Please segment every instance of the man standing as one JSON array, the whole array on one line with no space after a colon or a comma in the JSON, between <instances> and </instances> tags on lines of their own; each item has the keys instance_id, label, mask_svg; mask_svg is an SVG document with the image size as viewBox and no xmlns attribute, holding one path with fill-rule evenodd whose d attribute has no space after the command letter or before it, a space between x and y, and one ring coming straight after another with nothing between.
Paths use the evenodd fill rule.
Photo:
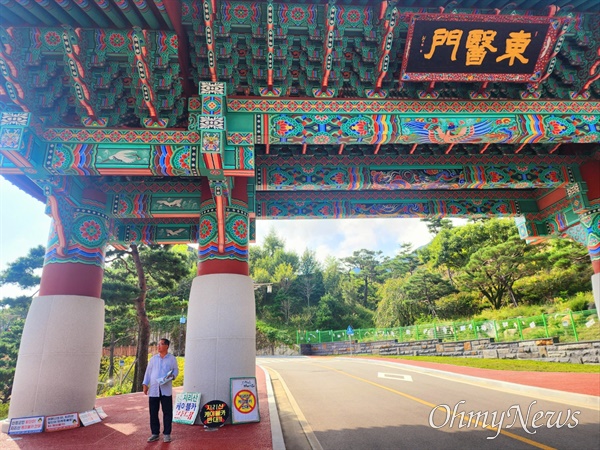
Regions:
<instances>
[{"instance_id":1,"label":"man standing","mask_svg":"<svg viewBox=\"0 0 600 450\"><path fill-rule=\"evenodd\" d=\"M178 368L176 358L168 352L170 341L164 338L158 342L158 353L151 358L148 364L143 381L143 390L144 394L149 396L149 402L150 424L152 435L148 438L147 442L153 442L158 440L160 431L159 410L162 407L163 415L163 438L164 442L171 442L171 433L173 412L172 393L172 380L176 378L178 374Z\"/></svg>"}]
</instances>

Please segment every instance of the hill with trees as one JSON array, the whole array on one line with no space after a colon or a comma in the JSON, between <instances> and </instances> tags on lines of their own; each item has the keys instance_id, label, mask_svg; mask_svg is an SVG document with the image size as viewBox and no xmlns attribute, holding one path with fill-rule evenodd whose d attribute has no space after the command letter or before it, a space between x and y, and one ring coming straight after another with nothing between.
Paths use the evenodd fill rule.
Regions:
<instances>
[{"instance_id":1,"label":"hill with trees","mask_svg":"<svg viewBox=\"0 0 600 450\"><path fill-rule=\"evenodd\" d=\"M448 219L427 220L429 229L435 236L427 246L414 250L409 243L402 244L394 257L383 257L381 251L363 248L348 256L330 256L323 262L317 261L314 252L307 248L301 256L286 250L284 240L271 230L263 245L250 247L250 270L257 287L256 294L257 318L270 326L295 330L343 330L350 324L355 328L408 326L415 323L471 317L486 309L497 310L508 307L551 304L565 300L579 292L590 292L592 269L587 249L578 243L564 239L552 239L537 245L529 245L520 238L514 222L509 219L476 220L455 228Z\"/></svg>"}]
</instances>

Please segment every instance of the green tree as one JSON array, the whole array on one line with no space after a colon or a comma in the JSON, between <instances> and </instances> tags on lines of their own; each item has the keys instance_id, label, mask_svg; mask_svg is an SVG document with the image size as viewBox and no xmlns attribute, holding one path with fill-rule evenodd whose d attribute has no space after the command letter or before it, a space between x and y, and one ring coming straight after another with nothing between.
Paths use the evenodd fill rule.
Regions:
<instances>
[{"instance_id":1,"label":"green tree","mask_svg":"<svg viewBox=\"0 0 600 450\"><path fill-rule=\"evenodd\" d=\"M104 345L109 347L109 361L108 376L111 381L114 377L114 352L117 344L124 345L130 345L135 344L135 338L137 327L137 323L135 314L131 308L131 299L137 295L137 288L125 279L119 279L117 274L113 272L109 269L105 269L104 279L102 289L102 297L105 301L105 326Z\"/></svg>"},{"instance_id":2,"label":"green tree","mask_svg":"<svg viewBox=\"0 0 600 450\"><path fill-rule=\"evenodd\" d=\"M293 342L288 333L283 330L280 330L265 323L257 319L256 328L256 344L257 350L262 350L267 349L271 355L275 355L275 347L278 345L289 345Z\"/></svg>"},{"instance_id":3,"label":"green tree","mask_svg":"<svg viewBox=\"0 0 600 450\"><path fill-rule=\"evenodd\" d=\"M300 259L296 253L286 251L284 241L271 229L266 238L263 246L254 246L250 247L249 267L251 276L254 281L256 290L256 306L257 318L268 323L280 322L282 318L287 325L297 304L297 295L294 287Z\"/></svg>"},{"instance_id":4,"label":"green tree","mask_svg":"<svg viewBox=\"0 0 600 450\"><path fill-rule=\"evenodd\" d=\"M347 267L350 273L362 279L364 288L363 289L362 306L368 306L369 281L377 281L377 277L380 272L382 251L373 251L365 249L360 249L362 250L354 251L352 256L343 258L342 259L343 264Z\"/></svg>"},{"instance_id":5,"label":"green tree","mask_svg":"<svg viewBox=\"0 0 600 450\"><path fill-rule=\"evenodd\" d=\"M560 270L568 268L575 268L579 271L584 272L588 274L591 269L589 253L587 248L583 245L572 240L563 238L559 239L555 238L547 241L542 245L539 246L547 258L546 258L551 267Z\"/></svg>"},{"instance_id":6,"label":"green tree","mask_svg":"<svg viewBox=\"0 0 600 450\"><path fill-rule=\"evenodd\" d=\"M23 289L37 287L40 283L40 277L37 273L39 269L43 267L44 258L45 254L45 250L43 246L38 246L30 249L25 257L18 257L15 261L8 263L7 268L0 273L0 286L7 284L11 284L16 285Z\"/></svg>"},{"instance_id":7,"label":"green tree","mask_svg":"<svg viewBox=\"0 0 600 450\"><path fill-rule=\"evenodd\" d=\"M416 252L412 248L412 244L408 243L402 243L398 252L393 258L386 259L382 265L384 272L386 272L387 277L402 277L408 274L412 274L420 264L419 258Z\"/></svg>"},{"instance_id":8,"label":"green tree","mask_svg":"<svg viewBox=\"0 0 600 450\"><path fill-rule=\"evenodd\" d=\"M137 322L137 340L136 363L134 370L134 381L132 387L132 392L138 392L142 390L142 383L148 361L148 348L150 341L150 324L147 312L147 299L150 292L157 296L164 295L176 288L179 281L186 277L190 273L189 261L186 255L172 249L172 247L159 245L151 246L139 246L132 244L128 250L113 250L107 253L107 260L108 266L105 272L105 277L128 283L137 289L128 291L135 294L129 299L135 307Z\"/></svg>"},{"instance_id":9,"label":"green tree","mask_svg":"<svg viewBox=\"0 0 600 450\"><path fill-rule=\"evenodd\" d=\"M320 264L313 250L306 249L300 259L298 271L301 292L307 301L307 306L310 307L310 298L317 288L319 279L318 281L317 275L321 272Z\"/></svg>"},{"instance_id":10,"label":"green tree","mask_svg":"<svg viewBox=\"0 0 600 450\"><path fill-rule=\"evenodd\" d=\"M381 300L378 305L375 315L375 322L376 326L385 328L390 327L405 326L414 324L419 317L428 310L425 305L412 298L404 291L403 287L406 281L406 278L390 278L384 282L380 289Z\"/></svg>"},{"instance_id":11,"label":"green tree","mask_svg":"<svg viewBox=\"0 0 600 450\"><path fill-rule=\"evenodd\" d=\"M325 259L323 273L324 292L337 299L341 300L342 298L339 286L343 278L342 265L338 259L332 256L329 256Z\"/></svg>"},{"instance_id":12,"label":"green tree","mask_svg":"<svg viewBox=\"0 0 600 450\"><path fill-rule=\"evenodd\" d=\"M478 290L494 309L499 309L504 303L507 297L512 301L513 305L517 306L518 300L513 287L516 281L535 272L536 268L535 248L527 244L517 236L513 237L505 242L489 247L481 248L472 254L459 279L462 284L468 289Z\"/></svg>"},{"instance_id":13,"label":"green tree","mask_svg":"<svg viewBox=\"0 0 600 450\"><path fill-rule=\"evenodd\" d=\"M353 320L354 308L347 303L329 294L325 294L320 300L318 306L316 314L315 323L316 328L322 330L336 330L345 329L349 323Z\"/></svg>"},{"instance_id":14,"label":"green tree","mask_svg":"<svg viewBox=\"0 0 600 450\"><path fill-rule=\"evenodd\" d=\"M453 224L452 224L451 220L445 218L439 217L433 217L421 219L421 223L422 222L426 223L428 230L431 234L436 235L443 229L449 229L453 228Z\"/></svg>"},{"instance_id":15,"label":"green tree","mask_svg":"<svg viewBox=\"0 0 600 450\"><path fill-rule=\"evenodd\" d=\"M0 402L7 403L11 395L19 348L26 317L33 297L26 295L22 295L14 298L5 298L0 301ZM7 264L7 268L0 273L0 286L12 285L22 289L29 289L39 287L40 277L38 273L43 266L45 251L44 247L39 246L30 249L26 256L18 258L14 261Z\"/></svg>"},{"instance_id":16,"label":"green tree","mask_svg":"<svg viewBox=\"0 0 600 450\"><path fill-rule=\"evenodd\" d=\"M280 307L280 310L283 316L286 326L289 322L289 321L294 301L293 297L289 293L292 285L296 279L296 275L292 266L288 263L282 263L276 267L275 272L272 278L274 284L279 288L276 296L276 300Z\"/></svg>"},{"instance_id":17,"label":"green tree","mask_svg":"<svg viewBox=\"0 0 600 450\"><path fill-rule=\"evenodd\" d=\"M272 257L275 255L278 250L285 250L285 241L279 237L272 227L269 232L265 238L263 246L265 255Z\"/></svg>"},{"instance_id":18,"label":"green tree","mask_svg":"<svg viewBox=\"0 0 600 450\"><path fill-rule=\"evenodd\" d=\"M0 360L0 403L8 403L11 396L18 353L24 325L24 319L18 316L7 322L4 316L0 332Z\"/></svg>"},{"instance_id":19,"label":"green tree","mask_svg":"<svg viewBox=\"0 0 600 450\"><path fill-rule=\"evenodd\" d=\"M434 268L440 267L445 268L450 282L454 283L454 273L462 271L470 259L471 255L481 248L492 246L505 242L512 237L518 235L516 227L511 219L495 219L489 221L470 223L461 227L441 230L439 234L435 237L427 248L428 257L428 263Z\"/></svg>"},{"instance_id":20,"label":"green tree","mask_svg":"<svg viewBox=\"0 0 600 450\"><path fill-rule=\"evenodd\" d=\"M568 239L550 239L535 246L537 252L539 264L535 273L515 281L515 290L519 292L520 300L527 304L536 304L553 302L557 298L571 296L579 292L590 291L590 278L593 273L590 263L589 254L586 247Z\"/></svg>"},{"instance_id":21,"label":"green tree","mask_svg":"<svg viewBox=\"0 0 600 450\"><path fill-rule=\"evenodd\" d=\"M402 288L407 297L414 301L423 302L428 308L433 317L438 317L435 304L437 300L446 295L451 294L454 290L451 284L440 276L440 275L425 268L421 268L408 278Z\"/></svg>"},{"instance_id":22,"label":"green tree","mask_svg":"<svg viewBox=\"0 0 600 450\"><path fill-rule=\"evenodd\" d=\"M261 267L251 269L250 275L253 281L254 285L255 299L255 303L257 318L262 318L262 312L263 308L267 306L267 291L271 285L271 277L269 273L266 269Z\"/></svg>"}]
</instances>

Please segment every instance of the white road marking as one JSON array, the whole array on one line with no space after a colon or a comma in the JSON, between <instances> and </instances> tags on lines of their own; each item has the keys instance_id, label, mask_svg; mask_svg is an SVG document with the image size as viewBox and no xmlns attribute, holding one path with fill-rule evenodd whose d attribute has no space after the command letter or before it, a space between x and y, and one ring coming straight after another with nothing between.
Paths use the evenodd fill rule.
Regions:
<instances>
[{"instance_id":1,"label":"white road marking","mask_svg":"<svg viewBox=\"0 0 600 450\"><path fill-rule=\"evenodd\" d=\"M396 380L412 382L413 380L411 376L397 373L390 373L378 372L378 378L392 379Z\"/></svg>"}]
</instances>

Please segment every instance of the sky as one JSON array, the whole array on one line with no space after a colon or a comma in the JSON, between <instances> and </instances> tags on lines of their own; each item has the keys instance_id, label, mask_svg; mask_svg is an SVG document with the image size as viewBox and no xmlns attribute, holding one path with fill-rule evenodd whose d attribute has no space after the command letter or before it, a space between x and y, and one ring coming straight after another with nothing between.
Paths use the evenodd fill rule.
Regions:
<instances>
[{"instance_id":1,"label":"sky","mask_svg":"<svg viewBox=\"0 0 600 450\"><path fill-rule=\"evenodd\" d=\"M285 248L300 255L307 249L314 250L318 259L323 262L327 256L342 257L351 256L354 251L362 249L381 250L385 256L392 256L397 253L402 243L411 243L415 249L429 242L432 238L425 224L418 219L316 219L312 220L256 220L256 244L261 246L267 233L272 229L285 241ZM46 246L51 219L45 215L45 205L17 188L0 176L0 270L5 269L8 263L26 255L29 249L38 245ZM0 297L14 295L11 287L3 286L0 293ZM467 221L461 220L453 220L456 225Z\"/></svg>"}]
</instances>

